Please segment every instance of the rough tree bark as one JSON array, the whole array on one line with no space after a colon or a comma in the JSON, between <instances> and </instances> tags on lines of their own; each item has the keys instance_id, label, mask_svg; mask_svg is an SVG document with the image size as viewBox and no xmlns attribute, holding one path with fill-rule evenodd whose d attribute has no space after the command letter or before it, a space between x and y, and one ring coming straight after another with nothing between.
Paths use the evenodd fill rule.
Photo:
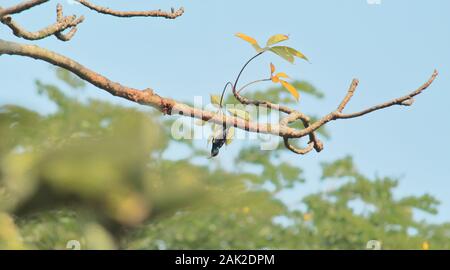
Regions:
<instances>
[{"instance_id":1,"label":"rough tree bark","mask_svg":"<svg viewBox=\"0 0 450 270\"><path fill-rule=\"evenodd\" d=\"M251 132L270 134L282 137L287 148L296 154L306 154L314 150L320 152L323 148L322 142L318 140L315 131L329 122L334 120L356 118L375 111L396 105L409 106L413 104L415 96L419 95L432 84L439 73L435 70L426 82L418 88L406 95L355 113L343 113L344 109L353 96L359 83L357 79L353 80L345 96L334 111L327 114L312 124L310 118L301 112L288 107L261 100L250 100L242 95L233 87L233 94L240 103L266 107L287 114L276 124L265 124L243 119L236 117L217 114L187 105L170 98L161 97L152 89L141 90L121 85L67 57L35 45L27 45L0 39L0 55L15 55L29 57L47 62L65 69L77 75L82 79L111 94L128 100L137 103L154 107L164 114L176 114L199 119L221 125L231 126ZM17 14L49 1L50 0L28 0L8 8L0 8L0 21L12 30L15 36L29 40L36 40L46 38L53 35L61 41L69 41L75 34L79 25L84 21L84 17L70 16L63 16L62 6L58 4L56 10L56 22L38 32L29 32L13 20L11 15ZM143 11L118 11L93 4L86 0L75 0L88 8L99 13L120 17L160 17L168 19L174 19L183 15L185 9L172 10L168 12L159 10ZM289 143L290 139L300 138L309 136L309 144L304 148L297 148ZM304 126L303 130L291 128L289 124L300 120ZM62 32L69 30L66 35Z\"/></svg>"}]
</instances>

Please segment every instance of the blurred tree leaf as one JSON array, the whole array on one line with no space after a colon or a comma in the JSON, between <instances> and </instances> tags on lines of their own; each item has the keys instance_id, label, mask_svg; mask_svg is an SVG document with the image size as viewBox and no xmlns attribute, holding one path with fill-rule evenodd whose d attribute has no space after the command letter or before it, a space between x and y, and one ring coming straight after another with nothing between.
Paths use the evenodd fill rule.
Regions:
<instances>
[{"instance_id":1,"label":"blurred tree leaf","mask_svg":"<svg viewBox=\"0 0 450 270\"><path fill-rule=\"evenodd\" d=\"M54 70L56 70L56 74L57 78L64 82L69 86L74 89L82 89L86 87L86 82L80 79L76 76L74 75L70 72L66 70L59 67L58 67Z\"/></svg>"}]
</instances>

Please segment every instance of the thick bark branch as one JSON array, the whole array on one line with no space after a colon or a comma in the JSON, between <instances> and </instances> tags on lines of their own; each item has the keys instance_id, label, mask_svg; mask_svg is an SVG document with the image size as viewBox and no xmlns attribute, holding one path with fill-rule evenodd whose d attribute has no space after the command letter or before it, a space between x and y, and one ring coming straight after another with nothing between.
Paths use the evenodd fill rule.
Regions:
<instances>
[{"instance_id":1,"label":"thick bark branch","mask_svg":"<svg viewBox=\"0 0 450 270\"><path fill-rule=\"evenodd\" d=\"M259 125L255 123L247 122L240 118L214 114L211 112L194 108L185 104L177 102L171 99L161 97L154 93L152 89L139 90L116 83L101 75L87 68L75 61L67 57L45 49L35 45L28 45L5 41L0 39L0 55L4 54L25 56L44 61L71 71L82 79L106 91L115 96L121 97L140 104L151 106L166 114L177 114L200 119L222 125L224 123L228 126L232 126L254 132L276 134L277 129L272 128L268 125ZM285 129L283 133L290 132L291 129Z\"/></svg>"}]
</instances>

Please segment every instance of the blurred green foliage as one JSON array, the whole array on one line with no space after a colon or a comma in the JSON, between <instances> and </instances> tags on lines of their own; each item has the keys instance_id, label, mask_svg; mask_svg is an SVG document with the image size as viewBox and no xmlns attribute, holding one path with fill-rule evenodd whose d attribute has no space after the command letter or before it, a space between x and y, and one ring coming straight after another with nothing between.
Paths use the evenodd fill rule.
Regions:
<instances>
[{"instance_id":1,"label":"blurred green foliage","mask_svg":"<svg viewBox=\"0 0 450 270\"><path fill-rule=\"evenodd\" d=\"M69 91L63 91L55 86L36 81L37 90L57 105L57 110L47 116L25 108L11 105L0 106L0 249L66 249L69 240L79 240L82 249L357 249L364 249L368 240L380 240L384 249L418 249L426 247L444 249L450 248L450 224L429 224L415 219L413 213L418 210L434 214L438 203L431 195L397 198L392 194L399 182L390 178L369 178L359 173L350 156L323 166L323 179L331 187L327 190L314 193L298 199L302 208L287 207L279 198L279 192L297 187L304 182L303 170L282 157L285 150L263 151L249 143L242 147L233 162L231 171L208 165L199 165L192 162L194 156L206 161L207 155L192 142L184 141L191 153L188 158L179 158L169 146L173 143L169 130L173 119L162 119L150 113L97 100L80 101ZM57 77L66 83L69 88L83 89L84 83L63 70L57 70ZM281 101L275 88L252 93L272 98L274 102ZM301 91L320 97L324 96L308 83L302 83ZM166 153L175 157L170 159L164 158ZM321 135L328 135L324 129Z\"/></svg>"}]
</instances>

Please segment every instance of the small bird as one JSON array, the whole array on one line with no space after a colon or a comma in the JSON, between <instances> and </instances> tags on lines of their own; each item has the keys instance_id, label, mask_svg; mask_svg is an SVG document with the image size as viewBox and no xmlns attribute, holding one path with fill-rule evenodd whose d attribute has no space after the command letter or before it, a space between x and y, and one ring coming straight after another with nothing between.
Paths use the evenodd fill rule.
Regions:
<instances>
[{"instance_id":1,"label":"small bird","mask_svg":"<svg viewBox=\"0 0 450 270\"><path fill-rule=\"evenodd\" d=\"M223 129L219 129L213 136L212 141L212 145L211 154L210 158L217 156L219 153L220 148L226 143L227 138L228 128L221 128Z\"/></svg>"}]
</instances>

